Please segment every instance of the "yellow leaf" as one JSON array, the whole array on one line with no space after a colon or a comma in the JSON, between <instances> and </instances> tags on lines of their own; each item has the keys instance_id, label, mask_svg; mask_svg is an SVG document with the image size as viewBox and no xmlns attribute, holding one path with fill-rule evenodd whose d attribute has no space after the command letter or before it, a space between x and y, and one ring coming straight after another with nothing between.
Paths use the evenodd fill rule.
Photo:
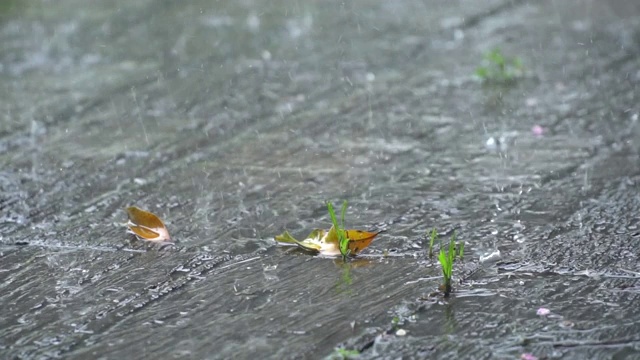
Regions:
<instances>
[{"instance_id":1,"label":"yellow leaf","mask_svg":"<svg viewBox=\"0 0 640 360\"><path fill-rule=\"evenodd\" d=\"M320 251L321 248L320 243L314 235L318 231L316 230L309 235L309 237L303 241L299 241L293 237L290 233L286 231L282 234L275 237L275 240L281 243L295 244L301 248L308 251L315 252Z\"/></svg>"},{"instance_id":2,"label":"yellow leaf","mask_svg":"<svg viewBox=\"0 0 640 360\"><path fill-rule=\"evenodd\" d=\"M356 254L370 245L373 240L380 232L369 232L358 230L345 230L346 236L349 240L348 246L352 254Z\"/></svg>"},{"instance_id":3,"label":"yellow leaf","mask_svg":"<svg viewBox=\"0 0 640 360\"><path fill-rule=\"evenodd\" d=\"M313 230L306 239L299 241L294 238L287 232L275 237L276 242L294 244L307 251L321 254L327 256L335 256L340 255L337 233L333 226L328 232L324 230L318 229ZM345 230L347 238L349 239L348 245L352 255L355 255L370 245L373 240L380 232L368 232L360 230Z\"/></svg>"},{"instance_id":4,"label":"yellow leaf","mask_svg":"<svg viewBox=\"0 0 640 360\"><path fill-rule=\"evenodd\" d=\"M129 220L127 224L129 228L129 232L144 240L158 242L171 241L169 233L161 219L153 213L146 211L134 206L126 208Z\"/></svg>"}]
</instances>

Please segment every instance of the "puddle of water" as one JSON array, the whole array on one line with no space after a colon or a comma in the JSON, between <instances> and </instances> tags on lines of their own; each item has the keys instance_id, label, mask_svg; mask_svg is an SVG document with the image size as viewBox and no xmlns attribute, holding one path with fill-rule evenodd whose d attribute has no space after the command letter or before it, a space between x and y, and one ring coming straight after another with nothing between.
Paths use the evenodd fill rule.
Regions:
<instances>
[{"instance_id":1,"label":"puddle of water","mask_svg":"<svg viewBox=\"0 0 640 360\"><path fill-rule=\"evenodd\" d=\"M376 354L392 353L407 356L421 350L430 357L437 358L453 357L466 358L517 359L524 353L531 353L540 358L609 358L637 352L640 348L640 324L636 320L640 315L640 311L635 302L640 294L639 279L594 279L583 276L559 275L517 274L490 278L461 287L447 302L435 304L415 314L416 321L407 323L403 327L409 335L404 338L391 338L376 344L373 351L366 354L364 358L375 358ZM544 317L537 314L539 308L549 309L550 313Z\"/></svg>"}]
</instances>

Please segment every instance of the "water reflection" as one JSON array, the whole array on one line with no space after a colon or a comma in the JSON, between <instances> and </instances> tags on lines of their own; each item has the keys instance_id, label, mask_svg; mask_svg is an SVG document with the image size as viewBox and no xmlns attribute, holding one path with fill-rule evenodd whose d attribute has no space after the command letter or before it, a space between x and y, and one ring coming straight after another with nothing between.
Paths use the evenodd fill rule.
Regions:
<instances>
[{"instance_id":1,"label":"water reflection","mask_svg":"<svg viewBox=\"0 0 640 360\"><path fill-rule=\"evenodd\" d=\"M448 336L454 333L457 327L457 322L455 318L455 313L453 309L453 305L449 302L445 304L445 312L444 310L445 320L445 332Z\"/></svg>"},{"instance_id":2,"label":"water reflection","mask_svg":"<svg viewBox=\"0 0 640 360\"><path fill-rule=\"evenodd\" d=\"M352 264L348 262L344 263L344 262L339 265L343 269L341 276L338 280L336 287L338 293L345 293L348 295L352 295L351 283L352 285L351 268Z\"/></svg>"},{"instance_id":3,"label":"water reflection","mask_svg":"<svg viewBox=\"0 0 640 360\"><path fill-rule=\"evenodd\" d=\"M358 258L345 262L340 258L336 258L333 263L338 267L342 269L341 275L336 283L335 287L338 293L345 293L348 295L352 295L352 290L351 286L353 282L352 276L351 272L352 268L356 268L369 265L373 262L371 259L363 258Z\"/></svg>"}]
</instances>

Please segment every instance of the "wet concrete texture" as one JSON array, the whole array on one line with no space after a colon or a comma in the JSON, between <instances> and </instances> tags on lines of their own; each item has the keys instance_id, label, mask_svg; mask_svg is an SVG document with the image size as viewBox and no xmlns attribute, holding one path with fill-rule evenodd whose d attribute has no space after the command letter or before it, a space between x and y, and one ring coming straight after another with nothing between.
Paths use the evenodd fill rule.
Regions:
<instances>
[{"instance_id":1,"label":"wet concrete texture","mask_svg":"<svg viewBox=\"0 0 640 360\"><path fill-rule=\"evenodd\" d=\"M1 358L278 358L322 358L340 346L361 351L361 358L435 358L516 359L526 352L541 358L584 359L628 359L640 357L639 273L640 141L638 86L640 79L640 8L635 1L324 1L83 1L4 1L0 7L0 350ZM367 229L386 228L360 259L348 265L275 246L273 236L286 229L299 236L330 224L324 201L349 200L348 227ZM438 288L440 267L425 257L426 233L434 226L447 236L455 230L466 245L466 261L454 268L457 292L448 300L424 297ZM125 235L125 206L136 204L163 217L178 246L162 252ZM481 84L472 77L484 54L496 47L523 60L526 75L509 85ZM535 315L539 307L549 308L551 315ZM497 261L479 263L491 253Z\"/></svg>"}]
</instances>

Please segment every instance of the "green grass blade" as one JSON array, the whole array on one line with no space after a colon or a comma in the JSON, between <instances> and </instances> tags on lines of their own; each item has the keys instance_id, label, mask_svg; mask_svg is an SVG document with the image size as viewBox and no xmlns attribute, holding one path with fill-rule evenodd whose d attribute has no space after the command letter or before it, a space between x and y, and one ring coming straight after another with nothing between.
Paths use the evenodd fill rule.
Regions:
<instances>
[{"instance_id":1,"label":"green grass blade","mask_svg":"<svg viewBox=\"0 0 640 360\"><path fill-rule=\"evenodd\" d=\"M349 240L346 236L344 230L344 221L347 205L347 201L345 200L342 207L341 214L341 220L342 220L340 228L338 234L340 251L343 257L343 260L346 260L347 256L349 255L350 251L348 246Z\"/></svg>"},{"instance_id":2,"label":"green grass blade","mask_svg":"<svg viewBox=\"0 0 640 360\"><path fill-rule=\"evenodd\" d=\"M445 282L448 275L447 266L448 260L446 255L444 249L441 249L439 254L438 259L441 265L444 277L445 277Z\"/></svg>"},{"instance_id":3,"label":"green grass blade","mask_svg":"<svg viewBox=\"0 0 640 360\"><path fill-rule=\"evenodd\" d=\"M341 228L344 229L345 225L345 216L347 205L347 201L345 200L344 199L341 211Z\"/></svg>"},{"instance_id":4,"label":"green grass blade","mask_svg":"<svg viewBox=\"0 0 640 360\"><path fill-rule=\"evenodd\" d=\"M332 223L335 228L338 229L338 224L334 209L332 203L329 201L328 200L327 205L328 209Z\"/></svg>"},{"instance_id":5,"label":"green grass blade","mask_svg":"<svg viewBox=\"0 0 640 360\"><path fill-rule=\"evenodd\" d=\"M435 241L438 235L437 232L438 231L434 228L433 228L430 235L429 252L429 257L432 258L433 258L433 246Z\"/></svg>"},{"instance_id":6,"label":"green grass blade","mask_svg":"<svg viewBox=\"0 0 640 360\"><path fill-rule=\"evenodd\" d=\"M449 245L448 255L448 259L451 264L453 264L454 261L456 256L455 246L456 236L455 231L454 229Z\"/></svg>"},{"instance_id":7,"label":"green grass blade","mask_svg":"<svg viewBox=\"0 0 640 360\"><path fill-rule=\"evenodd\" d=\"M343 258L343 261L346 261L348 254L349 256L348 239L345 235L344 228L344 219L346 211L347 205L346 199L343 203L341 216L342 224L339 224L332 204L329 200L327 204L328 209L334 229L338 238L339 249Z\"/></svg>"}]
</instances>

